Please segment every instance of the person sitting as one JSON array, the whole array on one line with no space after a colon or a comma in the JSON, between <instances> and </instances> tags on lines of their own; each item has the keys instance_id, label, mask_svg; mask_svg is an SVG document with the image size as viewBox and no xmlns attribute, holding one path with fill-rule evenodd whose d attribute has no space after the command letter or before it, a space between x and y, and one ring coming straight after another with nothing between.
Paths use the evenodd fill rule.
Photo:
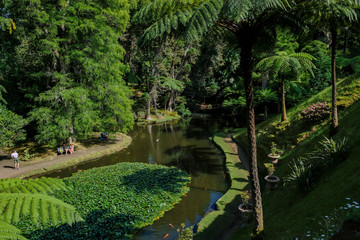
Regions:
<instances>
[{"instance_id":1,"label":"person sitting","mask_svg":"<svg viewBox=\"0 0 360 240\"><path fill-rule=\"evenodd\" d=\"M59 147L57 150L59 155L62 155L65 151L63 147Z\"/></svg>"},{"instance_id":2,"label":"person sitting","mask_svg":"<svg viewBox=\"0 0 360 240\"><path fill-rule=\"evenodd\" d=\"M74 148L74 144L71 144L70 147L70 154L74 154L75 153Z\"/></svg>"},{"instance_id":3,"label":"person sitting","mask_svg":"<svg viewBox=\"0 0 360 240\"><path fill-rule=\"evenodd\" d=\"M66 156L68 152L71 154L70 146L68 146L64 144L64 146L63 147L65 151L65 154Z\"/></svg>"},{"instance_id":4,"label":"person sitting","mask_svg":"<svg viewBox=\"0 0 360 240\"><path fill-rule=\"evenodd\" d=\"M105 143L103 142L108 142L108 133L104 132L103 131L100 135L100 140L104 141L102 142Z\"/></svg>"}]
</instances>

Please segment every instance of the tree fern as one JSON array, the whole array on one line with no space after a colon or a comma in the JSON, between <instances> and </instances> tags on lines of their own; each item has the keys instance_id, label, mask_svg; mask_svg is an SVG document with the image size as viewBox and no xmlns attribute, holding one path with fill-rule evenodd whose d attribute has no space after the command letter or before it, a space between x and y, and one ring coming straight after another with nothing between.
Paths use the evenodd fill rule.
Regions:
<instances>
[{"instance_id":1,"label":"tree fern","mask_svg":"<svg viewBox=\"0 0 360 240\"><path fill-rule=\"evenodd\" d=\"M219 0L208 0L201 4L195 11L188 23L185 33L185 38L188 40L192 40L197 39L201 36L208 31L208 29L212 27L217 20L218 20L219 14L223 6L223 1Z\"/></svg>"},{"instance_id":2,"label":"tree fern","mask_svg":"<svg viewBox=\"0 0 360 240\"><path fill-rule=\"evenodd\" d=\"M60 179L50 178L46 178L42 177L44 178L26 180L10 179L4 179L0 183L0 192L7 193L45 193L43 194L49 193L53 193L54 191L61 190L67 190L68 188L65 183Z\"/></svg>"},{"instance_id":3,"label":"tree fern","mask_svg":"<svg viewBox=\"0 0 360 240\"><path fill-rule=\"evenodd\" d=\"M21 232L19 229L12 225L6 222L0 220L0 239L9 240L26 240L26 238L22 236L21 237Z\"/></svg>"},{"instance_id":4,"label":"tree fern","mask_svg":"<svg viewBox=\"0 0 360 240\"><path fill-rule=\"evenodd\" d=\"M192 14L193 8L205 1L194 1L162 0L156 0L145 6L141 9L133 16L132 20L133 22L148 25L146 29L139 39L139 44L143 45L147 42L170 34L173 30L177 31L180 25L185 26L188 22Z\"/></svg>"},{"instance_id":5,"label":"tree fern","mask_svg":"<svg viewBox=\"0 0 360 240\"><path fill-rule=\"evenodd\" d=\"M10 223L15 223L19 221L22 217L30 217L34 223L39 222L43 224L51 223L67 223L71 224L78 221L81 221L82 219L73 206L65 203L60 200L50 196L42 194L33 194L11 193L0 193L0 219Z\"/></svg>"},{"instance_id":6,"label":"tree fern","mask_svg":"<svg viewBox=\"0 0 360 240\"><path fill-rule=\"evenodd\" d=\"M14 186L22 184L25 182L26 182L26 180L20 179L0 179L0 191L1 193L3 189L8 188L14 187Z\"/></svg>"}]
</instances>

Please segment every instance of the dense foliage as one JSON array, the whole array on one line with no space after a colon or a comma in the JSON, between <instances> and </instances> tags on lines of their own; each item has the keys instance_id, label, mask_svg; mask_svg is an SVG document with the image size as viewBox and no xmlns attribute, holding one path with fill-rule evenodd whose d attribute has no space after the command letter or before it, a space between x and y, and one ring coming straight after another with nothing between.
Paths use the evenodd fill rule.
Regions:
<instances>
[{"instance_id":1,"label":"dense foliage","mask_svg":"<svg viewBox=\"0 0 360 240\"><path fill-rule=\"evenodd\" d=\"M18 141L26 139L26 134L23 128L26 124L26 121L22 116L18 115L11 111L7 109L2 105L0 103L0 148L11 147L15 144L16 141Z\"/></svg>"},{"instance_id":2,"label":"dense foliage","mask_svg":"<svg viewBox=\"0 0 360 240\"><path fill-rule=\"evenodd\" d=\"M184 172L177 169L163 166L138 163L121 163L116 165L94 169L78 173L64 180L49 178L44 178L32 180L8 179L0 179L0 220L18 227L24 235L31 239L115 239L122 239L129 238L139 229L150 224L161 217L164 213L172 208L189 189L186 185L190 182L190 177ZM14 234L21 233L14 227L9 227L9 233ZM0 238L5 237L0 227Z\"/></svg>"},{"instance_id":3,"label":"dense foliage","mask_svg":"<svg viewBox=\"0 0 360 240\"><path fill-rule=\"evenodd\" d=\"M64 192L57 192L54 196L63 201L76 207L86 221L70 226L63 226L57 229L48 229L42 232L33 233L28 232L30 238L35 239L39 237L42 239L55 239L59 238L66 239L82 239L95 238L99 239L130 238L136 230L150 224L161 216L167 211L180 201L180 197L186 193L189 189L186 185L189 181L189 177L186 173L175 168L170 168L158 165L151 165L139 163L121 163L116 165L88 170L89 171L80 172L64 180L67 185L71 186L72 190Z\"/></svg>"}]
</instances>

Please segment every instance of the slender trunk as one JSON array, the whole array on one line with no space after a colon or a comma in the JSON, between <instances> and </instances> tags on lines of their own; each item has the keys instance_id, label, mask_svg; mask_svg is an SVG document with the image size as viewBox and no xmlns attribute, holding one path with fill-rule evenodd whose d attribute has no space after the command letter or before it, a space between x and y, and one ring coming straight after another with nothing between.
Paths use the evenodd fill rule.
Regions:
<instances>
[{"instance_id":1,"label":"slender trunk","mask_svg":"<svg viewBox=\"0 0 360 240\"><path fill-rule=\"evenodd\" d=\"M343 54L346 55L347 47L348 45L350 32L349 27L345 27L345 38L344 45Z\"/></svg>"},{"instance_id":2,"label":"slender trunk","mask_svg":"<svg viewBox=\"0 0 360 240\"><path fill-rule=\"evenodd\" d=\"M285 80L283 76L282 75L281 90L281 110L282 114L281 117L281 121L286 121L288 119L287 116L286 111L285 94Z\"/></svg>"},{"instance_id":3,"label":"slender trunk","mask_svg":"<svg viewBox=\"0 0 360 240\"><path fill-rule=\"evenodd\" d=\"M280 114L281 112L281 90L282 92L281 82L279 85L277 97L278 98L277 101L278 99L277 104L277 114Z\"/></svg>"},{"instance_id":4,"label":"slender trunk","mask_svg":"<svg viewBox=\"0 0 360 240\"><path fill-rule=\"evenodd\" d=\"M336 29L331 31L332 40L332 44L331 63L331 71L332 93L332 117L330 131L330 136L331 136L335 135L338 129L338 119L336 95L336 49L337 37L337 33Z\"/></svg>"},{"instance_id":5,"label":"slender trunk","mask_svg":"<svg viewBox=\"0 0 360 240\"><path fill-rule=\"evenodd\" d=\"M253 196L254 215L255 219L254 233L258 236L263 234L263 218L262 201L259 181L257 163L257 149L256 144L255 121L254 100L253 85L252 74L253 62L253 58L252 45L253 39L250 38L242 44L242 48L240 58L242 70L242 74L244 79L246 93L247 113L247 127L249 147L250 157L249 169L250 173L250 184Z\"/></svg>"},{"instance_id":6,"label":"slender trunk","mask_svg":"<svg viewBox=\"0 0 360 240\"><path fill-rule=\"evenodd\" d=\"M151 99L150 97L147 101L147 107L145 119L147 120L151 120L152 118L151 117L151 113L150 115L151 111L150 112L151 108Z\"/></svg>"},{"instance_id":7,"label":"slender trunk","mask_svg":"<svg viewBox=\"0 0 360 240\"><path fill-rule=\"evenodd\" d=\"M73 144L73 141L76 140L72 138L72 137L74 133L74 127L72 123L70 126L70 135L68 139L69 144Z\"/></svg>"},{"instance_id":8,"label":"slender trunk","mask_svg":"<svg viewBox=\"0 0 360 240\"><path fill-rule=\"evenodd\" d=\"M269 75L269 71L267 70L262 76L262 88L263 90L266 89L267 85L268 85Z\"/></svg>"},{"instance_id":9,"label":"slender trunk","mask_svg":"<svg viewBox=\"0 0 360 240\"><path fill-rule=\"evenodd\" d=\"M268 108L266 104L265 103L264 110L264 119L267 119L268 115Z\"/></svg>"},{"instance_id":10,"label":"slender trunk","mask_svg":"<svg viewBox=\"0 0 360 240\"><path fill-rule=\"evenodd\" d=\"M157 101L156 97L154 96L153 95L153 99L154 107L155 115L158 116Z\"/></svg>"},{"instance_id":11,"label":"slender trunk","mask_svg":"<svg viewBox=\"0 0 360 240\"><path fill-rule=\"evenodd\" d=\"M173 107L174 101L175 90L173 88L170 93L169 101L168 108L169 106L169 111L172 112L173 110L172 105Z\"/></svg>"}]
</instances>

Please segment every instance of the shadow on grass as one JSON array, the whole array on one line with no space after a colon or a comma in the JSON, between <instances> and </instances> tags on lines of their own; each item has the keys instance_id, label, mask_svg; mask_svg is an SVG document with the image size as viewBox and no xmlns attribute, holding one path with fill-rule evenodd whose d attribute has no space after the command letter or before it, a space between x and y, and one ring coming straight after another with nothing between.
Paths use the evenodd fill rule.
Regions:
<instances>
[{"instance_id":1,"label":"shadow on grass","mask_svg":"<svg viewBox=\"0 0 360 240\"><path fill-rule=\"evenodd\" d=\"M96 145L107 145L116 144L117 140L111 139L108 140L110 141L102 141L100 138L100 134L99 137L90 137L86 139L81 141L82 145L87 148L92 147Z\"/></svg>"},{"instance_id":2,"label":"shadow on grass","mask_svg":"<svg viewBox=\"0 0 360 240\"><path fill-rule=\"evenodd\" d=\"M106 210L97 210L90 213L83 222L77 222L72 224L71 226L67 224L62 225L59 227L52 227L41 230L34 231L30 233L25 235L28 239L42 239L46 240L53 239L55 240L60 239L67 239L71 240L80 239L131 239L132 235L140 229L132 227L136 217L132 215L126 215L122 214L111 216L111 213Z\"/></svg>"}]
</instances>

